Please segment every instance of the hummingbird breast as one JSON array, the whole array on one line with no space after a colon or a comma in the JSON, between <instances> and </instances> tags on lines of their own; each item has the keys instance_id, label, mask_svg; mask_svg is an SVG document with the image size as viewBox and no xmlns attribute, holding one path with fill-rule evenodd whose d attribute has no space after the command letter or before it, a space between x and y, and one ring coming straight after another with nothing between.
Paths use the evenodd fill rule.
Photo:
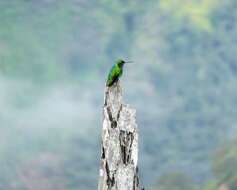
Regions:
<instances>
[{"instance_id":1,"label":"hummingbird breast","mask_svg":"<svg viewBox=\"0 0 237 190\"><path fill-rule=\"evenodd\" d=\"M111 86L116 82L117 82L120 77L122 76L123 70L122 68L117 65L114 65L110 71L109 76L108 74L107 84L106 82L107 86Z\"/></svg>"}]
</instances>

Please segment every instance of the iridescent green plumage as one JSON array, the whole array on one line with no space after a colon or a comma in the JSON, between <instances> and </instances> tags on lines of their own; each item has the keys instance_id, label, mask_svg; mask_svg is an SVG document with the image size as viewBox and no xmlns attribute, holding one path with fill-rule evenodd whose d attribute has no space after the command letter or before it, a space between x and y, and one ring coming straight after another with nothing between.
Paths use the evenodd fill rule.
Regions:
<instances>
[{"instance_id":1,"label":"iridescent green plumage","mask_svg":"<svg viewBox=\"0 0 237 190\"><path fill-rule=\"evenodd\" d=\"M125 63L126 62L122 60L118 60L115 64L111 69L108 76L106 84L106 86L110 87L111 86L116 82L118 81L118 80L122 75L123 71L123 67Z\"/></svg>"}]
</instances>

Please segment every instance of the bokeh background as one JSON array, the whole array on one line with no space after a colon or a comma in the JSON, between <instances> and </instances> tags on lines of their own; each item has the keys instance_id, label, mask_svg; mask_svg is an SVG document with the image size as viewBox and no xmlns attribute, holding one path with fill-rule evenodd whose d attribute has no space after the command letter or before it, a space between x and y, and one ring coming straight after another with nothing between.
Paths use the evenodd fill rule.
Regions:
<instances>
[{"instance_id":1,"label":"bokeh background","mask_svg":"<svg viewBox=\"0 0 237 190\"><path fill-rule=\"evenodd\" d=\"M237 190L237 0L229 0L121 0L0 0L0 190L89 190L96 189L99 170L100 140L104 86L108 71L116 59L121 58L135 62L126 66L122 80L124 101L137 109L137 119L140 135L140 146L139 159L141 182L148 190Z\"/></svg>"}]
</instances>

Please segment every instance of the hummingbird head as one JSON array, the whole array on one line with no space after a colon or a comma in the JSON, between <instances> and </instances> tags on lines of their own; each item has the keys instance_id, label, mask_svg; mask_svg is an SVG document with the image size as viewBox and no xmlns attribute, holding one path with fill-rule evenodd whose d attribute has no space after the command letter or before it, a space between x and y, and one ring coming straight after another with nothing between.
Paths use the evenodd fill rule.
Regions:
<instances>
[{"instance_id":1,"label":"hummingbird head","mask_svg":"<svg viewBox=\"0 0 237 190\"><path fill-rule=\"evenodd\" d=\"M116 62L119 67L123 67L123 66L126 62L124 60L120 59L118 60L116 61L118 62Z\"/></svg>"},{"instance_id":2,"label":"hummingbird head","mask_svg":"<svg viewBox=\"0 0 237 190\"><path fill-rule=\"evenodd\" d=\"M124 67L122 66L126 63L132 63L132 61L125 61L121 59L119 59L120 60L117 60L116 64L120 67Z\"/></svg>"}]
</instances>

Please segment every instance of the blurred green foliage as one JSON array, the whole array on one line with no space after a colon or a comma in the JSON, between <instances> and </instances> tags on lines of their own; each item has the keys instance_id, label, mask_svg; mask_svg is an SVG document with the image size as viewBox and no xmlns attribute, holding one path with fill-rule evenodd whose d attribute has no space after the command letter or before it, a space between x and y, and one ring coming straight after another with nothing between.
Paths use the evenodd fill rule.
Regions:
<instances>
[{"instance_id":1,"label":"blurred green foliage","mask_svg":"<svg viewBox=\"0 0 237 190\"><path fill-rule=\"evenodd\" d=\"M177 190L190 190L194 189L211 190L233 190L237 189L237 149L236 147L237 143L236 139L224 144L224 145L219 147L216 151L211 154L212 160L212 170L215 178L206 182L206 183L202 185L198 185L189 178L187 174L174 172L164 175L160 177L157 183L154 187L155 190L164 190L168 189Z\"/></svg>"},{"instance_id":2,"label":"blurred green foliage","mask_svg":"<svg viewBox=\"0 0 237 190\"><path fill-rule=\"evenodd\" d=\"M214 173L216 177L218 180L218 184L225 184L230 190L234 190L237 189L237 147L236 149L237 141L235 140L228 143L227 143L216 152L217 153L213 155L213 167Z\"/></svg>"},{"instance_id":3,"label":"blurred green foliage","mask_svg":"<svg viewBox=\"0 0 237 190\"><path fill-rule=\"evenodd\" d=\"M213 151L232 138L236 138L237 93L236 34L237 30L236 15L237 4L235 0L162 0L138 1L110 0L70 0L17 0L5 1L1 0L0 5L0 108L0 189L17 190L45 189L45 184L50 184L47 190L58 189L83 189L96 189L99 164L99 142L101 107L103 100L103 87L107 72L115 59L120 57L134 61L134 65L127 66L123 79L126 100L137 109L140 134L140 165L142 182L149 188L158 178L157 189L162 190L173 188L195 190L200 187L209 190L217 189L222 184L227 185L232 190L236 190L236 141L232 142L218 152ZM144 100L147 106L144 110Z\"/></svg>"},{"instance_id":4,"label":"blurred green foliage","mask_svg":"<svg viewBox=\"0 0 237 190\"><path fill-rule=\"evenodd\" d=\"M191 178L190 179L187 175L180 173L176 173L175 172L168 174L164 175L158 180L157 185L154 189L155 190L190 190L197 190L197 188Z\"/></svg>"}]
</instances>

